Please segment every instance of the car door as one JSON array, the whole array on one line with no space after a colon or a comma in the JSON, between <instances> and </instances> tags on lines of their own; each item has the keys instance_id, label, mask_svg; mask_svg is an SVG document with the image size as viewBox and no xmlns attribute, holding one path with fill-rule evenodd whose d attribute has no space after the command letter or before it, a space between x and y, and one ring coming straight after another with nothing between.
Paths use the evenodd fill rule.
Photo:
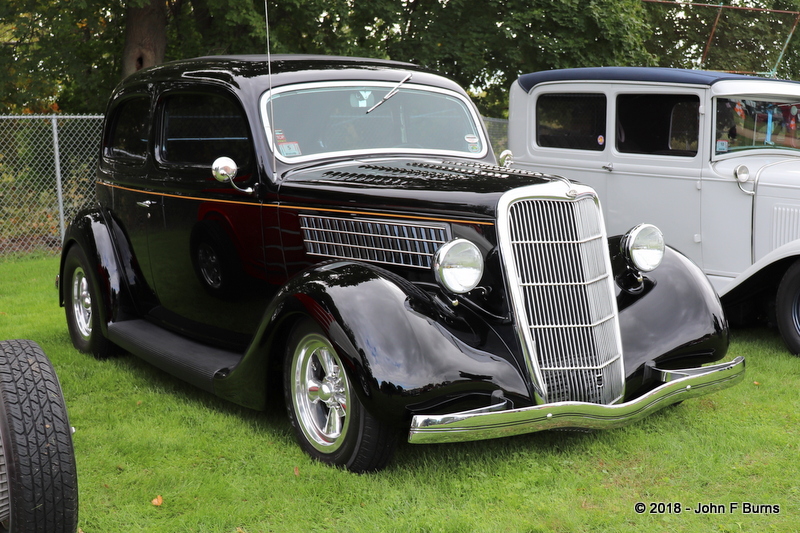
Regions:
<instances>
[{"instance_id":1,"label":"car door","mask_svg":"<svg viewBox=\"0 0 800 533\"><path fill-rule=\"evenodd\" d=\"M147 92L133 92L129 95L123 95L109 112L109 122L103 146L98 195L101 204L110 206L127 239L132 251L132 267L140 272L151 289L156 288L151 266L148 240L152 224L157 223L153 218L153 214L158 212L159 197L153 194L150 186L151 162L148 147L148 142L151 129L151 120L150 116L151 98Z\"/></svg>"},{"instance_id":2,"label":"car door","mask_svg":"<svg viewBox=\"0 0 800 533\"><path fill-rule=\"evenodd\" d=\"M642 222L652 223L660 228L667 243L688 256L698 264L702 264L701 204L703 192L701 178L702 174L703 140L699 134L705 116L701 112L699 90L679 88L619 86L608 93L613 102L613 121L612 143L606 181L606 196L602 199L611 233L621 233Z\"/></svg>"},{"instance_id":3,"label":"car door","mask_svg":"<svg viewBox=\"0 0 800 533\"><path fill-rule=\"evenodd\" d=\"M261 218L261 203L256 196L215 180L211 172L212 162L223 156L232 158L239 168L237 180L244 187L255 184L257 177L251 132L246 116L235 97L222 91L198 90L196 86L191 90L174 90L161 95L157 106L158 128L155 152L158 178L152 181L161 205L162 218L159 229L149 235L149 252L153 274L161 307L152 312L155 318L198 337L220 338L241 346L248 341L260 320L268 293L265 281Z\"/></svg>"}]
</instances>

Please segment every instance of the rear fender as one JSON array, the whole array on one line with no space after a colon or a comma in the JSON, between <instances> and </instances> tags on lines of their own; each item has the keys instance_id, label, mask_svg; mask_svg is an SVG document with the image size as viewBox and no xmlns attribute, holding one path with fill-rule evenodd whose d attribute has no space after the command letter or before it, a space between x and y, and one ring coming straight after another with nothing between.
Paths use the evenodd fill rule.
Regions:
<instances>
[{"instance_id":1,"label":"rear fender","mask_svg":"<svg viewBox=\"0 0 800 533\"><path fill-rule=\"evenodd\" d=\"M70 282L64 278L64 266L66 255L72 247L77 246L82 249L88 260L93 266L95 277L99 285L96 289L102 298L103 304L99 310L101 314L103 334L107 335L107 323L124 319L127 315L135 313L130 289L138 290L142 302L146 302L155 298L141 275L131 250L121 229L108 214L96 209L89 209L80 212L66 230L62 251L59 273L59 304L64 307Z\"/></svg>"}]
</instances>

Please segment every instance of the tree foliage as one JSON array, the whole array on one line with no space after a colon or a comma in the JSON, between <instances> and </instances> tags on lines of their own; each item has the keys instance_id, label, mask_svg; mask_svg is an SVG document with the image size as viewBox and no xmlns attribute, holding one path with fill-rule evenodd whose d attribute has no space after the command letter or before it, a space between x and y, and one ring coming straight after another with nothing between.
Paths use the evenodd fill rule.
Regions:
<instances>
[{"instance_id":1,"label":"tree foliage","mask_svg":"<svg viewBox=\"0 0 800 533\"><path fill-rule=\"evenodd\" d=\"M472 91L483 114L501 117L506 109L508 87L519 74L544 69L607 65L650 65L698 67L698 47L702 53L712 21L697 8L648 3L635 0L367 0L269 0L269 40L272 53L303 53L368 56L415 62L444 73ZM138 55L123 54L127 35L138 28L133 11L150 7L158 17L144 23L146 32L164 39L161 53L154 47L153 63L201 55L266 53L264 0L21 0L4 0L0 5L0 112L58 110L71 113L102 112L106 97L125 72L149 64L149 52L138 49ZM739 12L715 35L713 60L706 67L748 70L775 49L788 32L787 21ZM766 0L757 3L775 9L796 9L800 0ZM794 48L787 52L784 73L796 72Z\"/></svg>"},{"instance_id":2,"label":"tree foliage","mask_svg":"<svg viewBox=\"0 0 800 533\"><path fill-rule=\"evenodd\" d=\"M684 2L666 3L650 3L646 4L647 24L653 29L653 34L646 44L649 52L658 57L659 66L731 71L755 74L767 74L790 79L795 76L800 66L798 54L800 39L792 33L797 22L800 0L763 0L755 2L727 1L713 5L709 2L695 5Z\"/></svg>"}]
</instances>

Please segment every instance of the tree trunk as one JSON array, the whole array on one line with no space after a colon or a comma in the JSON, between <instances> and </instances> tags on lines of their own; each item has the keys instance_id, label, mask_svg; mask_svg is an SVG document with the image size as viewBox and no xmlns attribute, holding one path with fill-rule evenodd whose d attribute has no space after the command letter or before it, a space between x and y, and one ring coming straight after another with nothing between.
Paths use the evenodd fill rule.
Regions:
<instances>
[{"instance_id":1,"label":"tree trunk","mask_svg":"<svg viewBox=\"0 0 800 533\"><path fill-rule=\"evenodd\" d=\"M166 46L166 28L167 22L165 2L157 0L150 0L149 4L142 7L127 7L126 14L125 45L123 49L122 64L122 74L123 78L141 69L163 63Z\"/></svg>"}]
</instances>

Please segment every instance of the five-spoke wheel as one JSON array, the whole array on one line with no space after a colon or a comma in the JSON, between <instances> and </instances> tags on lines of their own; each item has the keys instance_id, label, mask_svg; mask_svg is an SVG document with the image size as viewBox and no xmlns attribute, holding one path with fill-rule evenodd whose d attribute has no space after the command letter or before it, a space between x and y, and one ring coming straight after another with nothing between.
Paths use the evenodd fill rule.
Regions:
<instances>
[{"instance_id":1,"label":"five-spoke wheel","mask_svg":"<svg viewBox=\"0 0 800 533\"><path fill-rule=\"evenodd\" d=\"M92 354L99 358L107 357L113 353L114 346L102 333L100 325L102 302L96 277L83 250L77 245L73 245L69 250L65 258L63 274L63 281L66 285L64 293L66 317L69 331L74 346L81 351Z\"/></svg>"},{"instance_id":2,"label":"five-spoke wheel","mask_svg":"<svg viewBox=\"0 0 800 533\"><path fill-rule=\"evenodd\" d=\"M376 471L386 465L392 454L396 440L393 430L385 423L372 416L362 405L345 369L344 362L329 339L318 325L310 319L305 319L293 328L287 347L284 372L284 389L289 417L301 447L314 458L326 463L343 466L354 472Z\"/></svg>"}]
</instances>

